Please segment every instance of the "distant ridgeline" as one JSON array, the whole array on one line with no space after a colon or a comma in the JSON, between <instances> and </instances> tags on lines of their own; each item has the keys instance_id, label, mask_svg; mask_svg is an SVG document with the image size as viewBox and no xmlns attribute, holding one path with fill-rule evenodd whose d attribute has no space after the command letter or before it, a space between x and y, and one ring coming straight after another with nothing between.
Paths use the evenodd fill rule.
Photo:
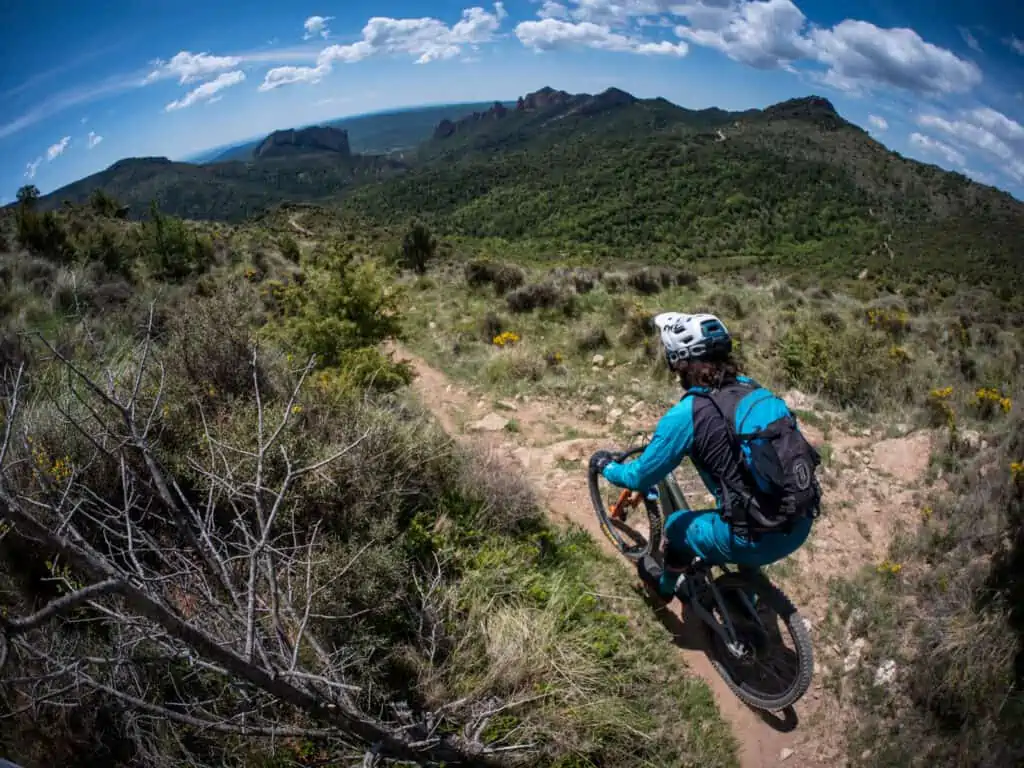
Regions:
<instances>
[{"instance_id":1,"label":"distant ridgeline","mask_svg":"<svg viewBox=\"0 0 1024 768\"><path fill-rule=\"evenodd\" d=\"M41 206L57 207L62 201L83 202L98 186L131 207L131 215L143 216L152 199L166 212L191 218L238 220L285 201L314 202L343 209L385 225L419 216L439 233L530 241L540 254L569 244L593 256L634 257L681 261L714 258L739 264L784 263L850 271L867 267L890 273L924 269L1007 285L1022 273L1015 244L1024 241L1024 204L1005 193L952 172L902 157L838 114L829 100L815 96L791 100L756 111L688 110L660 98L640 99L615 87L598 94L573 94L547 87L510 102L462 108L426 108L387 116L393 137L421 136L417 148L387 155L354 153L347 131L329 125L276 132L246 149L245 161L195 165L158 158L129 159L42 198Z\"/></svg>"}]
</instances>

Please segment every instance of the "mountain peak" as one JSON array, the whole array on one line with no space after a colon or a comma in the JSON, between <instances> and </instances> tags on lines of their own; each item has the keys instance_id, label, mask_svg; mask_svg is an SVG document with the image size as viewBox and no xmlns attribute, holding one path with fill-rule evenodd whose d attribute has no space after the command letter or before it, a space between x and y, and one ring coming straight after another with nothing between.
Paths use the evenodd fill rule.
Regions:
<instances>
[{"instance_id":1,"label":"mountain peak","mask_svg":"<svg viewBox=\"0 0 1024 768\"><path fill-rule=\"evenodd\" d=\"M307 128L282 130L276 131L267 136L253 152L254 158L262 158L320 152L331 152L350 157L351 153L347 131L327 126L313 126Z\"/></svg>"},{"instance_id":2,"label":"mountain peak","mask_svg":"<svg viewBox=\"0 0 1024 768\"><path fill-rule=\"evenodd\" d=\"M826 128L834 129L848 123L839 115L832 103L825 97L814 95L805 97L795 98L767 107L762 113L765 117L779 119L796 119L814 122Z\"/></svg>"}]
</instances>

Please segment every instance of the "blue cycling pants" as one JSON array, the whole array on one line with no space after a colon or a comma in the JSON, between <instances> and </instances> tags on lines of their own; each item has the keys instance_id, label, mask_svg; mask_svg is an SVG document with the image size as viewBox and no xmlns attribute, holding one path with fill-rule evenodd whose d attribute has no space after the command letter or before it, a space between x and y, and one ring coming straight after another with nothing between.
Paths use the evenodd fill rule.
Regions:
<instances>
[{"instance_id":1,"label":"blue cycling pants","mask_svg":"<svg viewBox=\"0 0 1024 768\"><path fill-rule=\"evenodd\" d=\"M808 518L797 521L790 532L764 533L756 542L735 535L717 510L694 511L682 510L671 514L665 524L667 548L682 553L687 551L710 563L718 565L729 564L751 567L761 567L785 558L797 550L807 540L813 521Z\"/></svg>"}]
</instances>

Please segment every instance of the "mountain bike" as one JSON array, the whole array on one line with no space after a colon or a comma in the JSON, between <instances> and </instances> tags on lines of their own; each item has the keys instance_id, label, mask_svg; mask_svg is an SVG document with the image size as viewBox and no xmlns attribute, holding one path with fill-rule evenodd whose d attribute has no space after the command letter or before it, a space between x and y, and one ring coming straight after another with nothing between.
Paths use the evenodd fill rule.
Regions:
<instances>
[{"instance_id":1,"label":"mountain bike","mask_svg":"<svg viewBox=\"0 0 1024 768\"><path fill-rule=\"evenodd\" d=\"M685 570L676 587L675 594L687 609L686 614L699 618L707 640L711 662L736 696L751 707L768 711L780 711L792 705L808 691L813 673L813 653L807 625L787 596L759 569L716 566L698 559ZM592 470L588 475L591 499L603 533L626 558L634 562L649 554L662 564L661 540L664 522L673 511L690 509L681 489L671 473L657 485L657 490L642 497L643 514L636 514L631 493L614 487ZM631 461L645 449L643 444L619 454L619 463ZM793 646L786 645L786 634Z\"/></svg>"}]
</instances>

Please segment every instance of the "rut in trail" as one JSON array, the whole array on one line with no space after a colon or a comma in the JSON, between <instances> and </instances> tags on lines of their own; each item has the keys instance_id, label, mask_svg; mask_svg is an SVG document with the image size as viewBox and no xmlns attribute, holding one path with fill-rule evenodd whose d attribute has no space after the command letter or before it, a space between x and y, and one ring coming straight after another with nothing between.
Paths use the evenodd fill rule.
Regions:
<instances>
[{"instance_id":1,"label":"rut in trail","mask_svg":"<svg viewBox=\"0 0 1024 768\"><path fill-rule=\"evenodd\" d=\"M568 520L582 527L611 552L613 547L601 533L589 501L585 463L592 451L615 445L605 424L571 412L563 403L533 399L506 401L498 409L465 386L451 382L445 375L406 350L397 349L397 358L410 361L417 375L412 386L419 399L453 437L499 453L519 464L556 522ZM885 441L869 434L856 435L831 434L832 466L845 466L840 484L826 474L823 479L831 511L817 522L813 552L807 546L795 556L799 564L797 581L787 581L785 589L814 628L826 609L824 586L830 577L851 572L862 565L883 558L894 529L913 519L915 496L927 464L931 437L926 432ZM695 622L683 622L678 601L674 601L662 623L669 627L687 667L707 681L740 746L741 768L766 768L777 765L826 768L843 765L841 735L832 716L837 704L820 687L817 675L809 693L795 706L795 720L754 712L734 697L708 661ZM640 407L624 417L629 428L651 430L661 413ZM696 507L704 490L684 481L683 491ZM811 427L803 426L813 443L822 443L821 433ZM515 419L515 432L502 429L502 422ZM623 560L623 578L632 578ZM567 441L566 432L577 436ZM819 649L815 642L816 664Z\"/></svg>"}]
</instances>

